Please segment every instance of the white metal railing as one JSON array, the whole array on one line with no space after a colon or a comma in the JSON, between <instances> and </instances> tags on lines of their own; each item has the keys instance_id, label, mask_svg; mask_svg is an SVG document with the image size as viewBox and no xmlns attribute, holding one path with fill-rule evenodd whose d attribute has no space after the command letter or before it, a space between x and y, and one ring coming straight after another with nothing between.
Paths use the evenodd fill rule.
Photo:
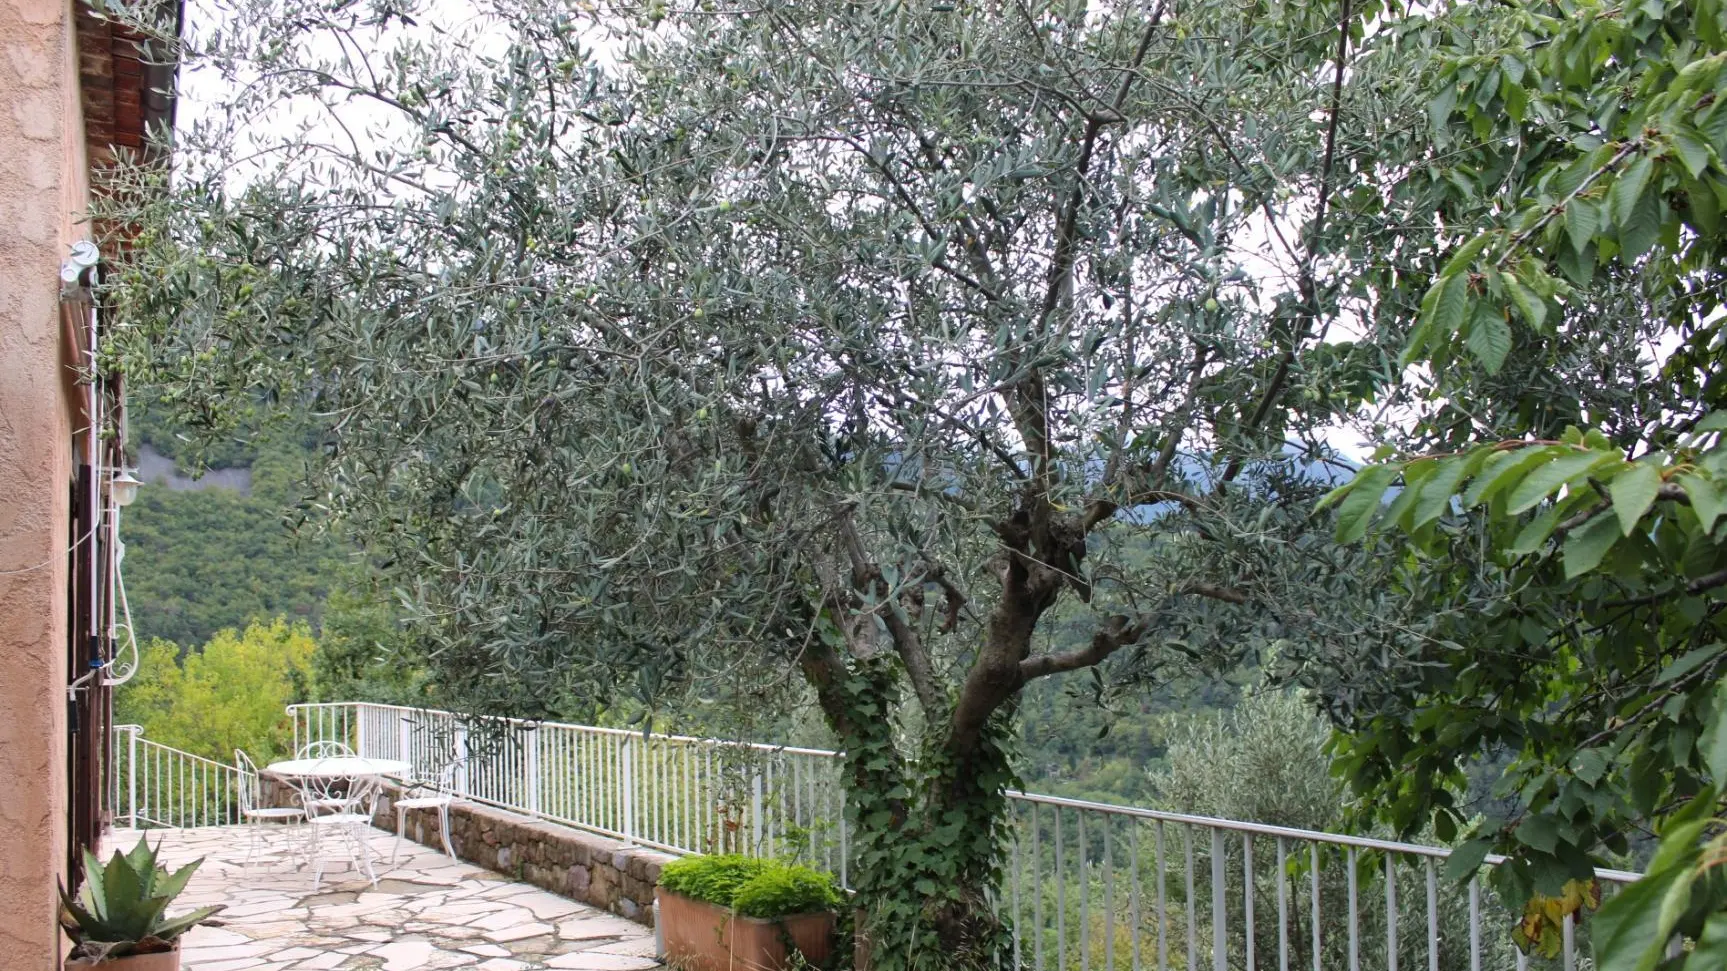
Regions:
<instances>
[{"instance_id":1,"label":"white metal railing","mask_svg":"<svg viewBox=\"0 0 1727 971\"><path fill-rule=\"evenodd\" d=\"M1566 918L1558 958L1524 956L1510 941L1515 919L1478 880L1460 888L1443 879L1444 848L1014 792L1009 794L1013 839L997 906L1013 927L1016 965L1040 971L1204 971L1363 971L1521 971L1533 967L1578 971L1588 926ZM799 858L846 878L850 848L837 753L564 724L454 715L447 712L363 703L291 706L296 748L312 741L340 740L364 756L408 760L415 778L429 782L450 761L460 762L453 788L464 798L676 853L730 851ZM1638 878L1636 873L1601 869L1595 875L1607 893Z\"/></svg>"},{"instance_id":2,"label":"white metal railing","mask_svg":"<svg viewBox=\"0 0 1727 971\"><path fill-rule=\"evenodd\" d=\"M445 764L457 762L453 788L459 797L672 852L736 852L797 857L846 877L848 846L838 754L830 751L710 740L559 723L458 716L448 712L364 703L291 705L295 748L324 739L344 742L362 756L408 761L415 781L431 784Z\"/></svg>"},{"instance_id":3,"label":"white metal railing","mask_svg":"<svg viewBox=\"0 0 1727 971\"><path fill-rule=\"evenodd\" d=\"M113 767L108 804L111 821L134 828L216 826L241 822L238 794L243 775L241 769L143 738L141 725L115 725L111 734L110 763Z\"/></svg>"}]
</instances>

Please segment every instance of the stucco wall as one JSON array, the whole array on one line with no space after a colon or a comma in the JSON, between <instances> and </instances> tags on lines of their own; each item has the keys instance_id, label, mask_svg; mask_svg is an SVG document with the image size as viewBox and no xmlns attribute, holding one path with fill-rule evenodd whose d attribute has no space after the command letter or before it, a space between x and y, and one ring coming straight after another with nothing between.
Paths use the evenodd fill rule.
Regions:
<instances>
[{"instance_id":1,"label":"stucco wall","mask_svg":"<svg viewBox=\"0 0 1727 971\"><path fill-rule=\"evenodd\" d=\"M21 971L44 971L57 967L61 948L55 923L55 886L63 867L66 827L65 592L73 415L57 271L71 241L82 236L76 220L87 194L70 0L0 0L0 196L0 915L0 965Z\"/></svg>"}]
</instances>

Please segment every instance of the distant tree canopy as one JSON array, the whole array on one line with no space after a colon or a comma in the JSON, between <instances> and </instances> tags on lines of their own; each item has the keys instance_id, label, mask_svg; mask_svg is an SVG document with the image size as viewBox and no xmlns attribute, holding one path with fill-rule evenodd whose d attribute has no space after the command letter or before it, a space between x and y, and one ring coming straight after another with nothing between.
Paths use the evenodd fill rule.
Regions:
<instances>
[{"instance_id":1,"label":"distant tree canopy","mask_svg":"<svg viewBox=\"0 0 1727 971\"><path fill-rule=\"evenodd\" d=\"M230 765L237 747L260 763L292 753L292 728L286 709L289 704L309 700L312 659L316 645L306 625L279 620L249 624L243 631L223 630L181 661L177 644L155 638L143 645L138 673L116 691L116 723L142 725L148 739Z\"/></svg>"},{"instance_id":2,"label":"distant tree canopy","mask_svg":"<svg viewBox=\"0 0 1727 971\"><path fill-rule=\"evenodd\" d=\"M643 712L683 691L757 709L794 692L815 699L847 754L862 932L879 967L1000 964L1007 939L987 904L999 881L1011 726L1026 685L1089 668L1098 681L1151 681L1263 659L1278 677L1317 686L1339 722L1424 683L1431 630L1482 602L1431 603L1412 593L1404 558L1336 543L1310 510L1340 425L1386 439L1407 419L1428 438L1559 423L1643 402L1607 380L1636 372L1646 312L1662 305L1631 271L1577 284L1578 299L1534 274L1505 290L1519 314L1560 316L1591 341L1525 341L1485 318L1435 333L1428 284L1472 259L1458 233L1500 210L1497 179L1526 154L1494 142L1492 123L1461 146L1445 142L1455 62L1504 46L1522 52L1565 26L1512 5L1181 3L565 5L504 0L508 37L427 36L394 4L258 0L184 54L244 79L223 121L182 133L174 187L114 216L142 229L112 294L126 325L111 354L169 394L207 434L253 419L258 402L301 403L324 422L320 504L345 521L413 604L426 664L454 699L533 716L576 696L636 695ZM1461 342L1442 365L1475 378L1467 400L1410 377L1400 356L1418 319L1416 347ZM1573 75L1495 69L1476 107L1546 84L1562 102ZM365 126L286 127L274 113L296 103ZM1474 152L1501 163L1470 176Z\"/></svg>"}]
</instances>

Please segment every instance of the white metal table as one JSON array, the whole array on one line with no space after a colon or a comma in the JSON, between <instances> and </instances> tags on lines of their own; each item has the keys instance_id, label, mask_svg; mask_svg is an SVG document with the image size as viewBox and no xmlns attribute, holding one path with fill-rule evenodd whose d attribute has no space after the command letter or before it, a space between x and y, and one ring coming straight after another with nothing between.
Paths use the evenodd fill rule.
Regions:
<instances>
[{"instance_id":1,"label":"white metal table","mask_svg":"<svg viewBox=\"0 0 1727 971\"><path fill-rule=\"evenodd\" d=\"M350 862L365 868L375 887L377 878L371 864L371 853L363 831L371 825L376 793L383 778L389 776L401 777L410 773L412 766L406 761L346 756L286 760L270 763L261 772L286 780L300 790L311 834L310 852L315 859L314 890L322 883L323 859L319 851L319 829L330 828L343 836ZM315 812L314 805L338 802L329 798L331 785L341 780L350 780L335 812L324 815Z\"/></svg>"},{"instance_id":2,"label":"white metal table","mask_svg":"<svg viewBox=\"0 0 1727 971\"><path fill-rule=\"evenodd\" d=\"M263 769L264 773L290 779L304 779L377 778L407 775L412 769L407 761L349 756L284 760L271 763Z\"/></svg>"}]
</instances>

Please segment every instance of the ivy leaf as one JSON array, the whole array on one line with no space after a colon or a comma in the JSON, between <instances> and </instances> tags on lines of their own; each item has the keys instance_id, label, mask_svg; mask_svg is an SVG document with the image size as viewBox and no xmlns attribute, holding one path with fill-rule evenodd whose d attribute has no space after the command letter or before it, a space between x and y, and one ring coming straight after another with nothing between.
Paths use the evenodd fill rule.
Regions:
<instances>
[{"instance_id":1,"label":"ivy leaf","mask_svg":"<svg viewBox=\"0 0 1727 971\"><path fill-rule=\"evenodd\" d=\"M1565 577L1569 580L1596 568L1616 542L1622 538L1614 518L1606 515L1598 515L1568 535L1562 551Z\"/></svg>"},{"instance_id":2,"label":"ivy leaf","mask_svg":"<svg viewBox=\"0 0 1727 971\"><path fill-rule=\"evenodd\" d=\"M1623 534L1628 536L1653 503L1662 482L1659 469L1652 463L1645 462L1636 464L1609 482L1608 491Z\"/></svg>"}]
</instances>

